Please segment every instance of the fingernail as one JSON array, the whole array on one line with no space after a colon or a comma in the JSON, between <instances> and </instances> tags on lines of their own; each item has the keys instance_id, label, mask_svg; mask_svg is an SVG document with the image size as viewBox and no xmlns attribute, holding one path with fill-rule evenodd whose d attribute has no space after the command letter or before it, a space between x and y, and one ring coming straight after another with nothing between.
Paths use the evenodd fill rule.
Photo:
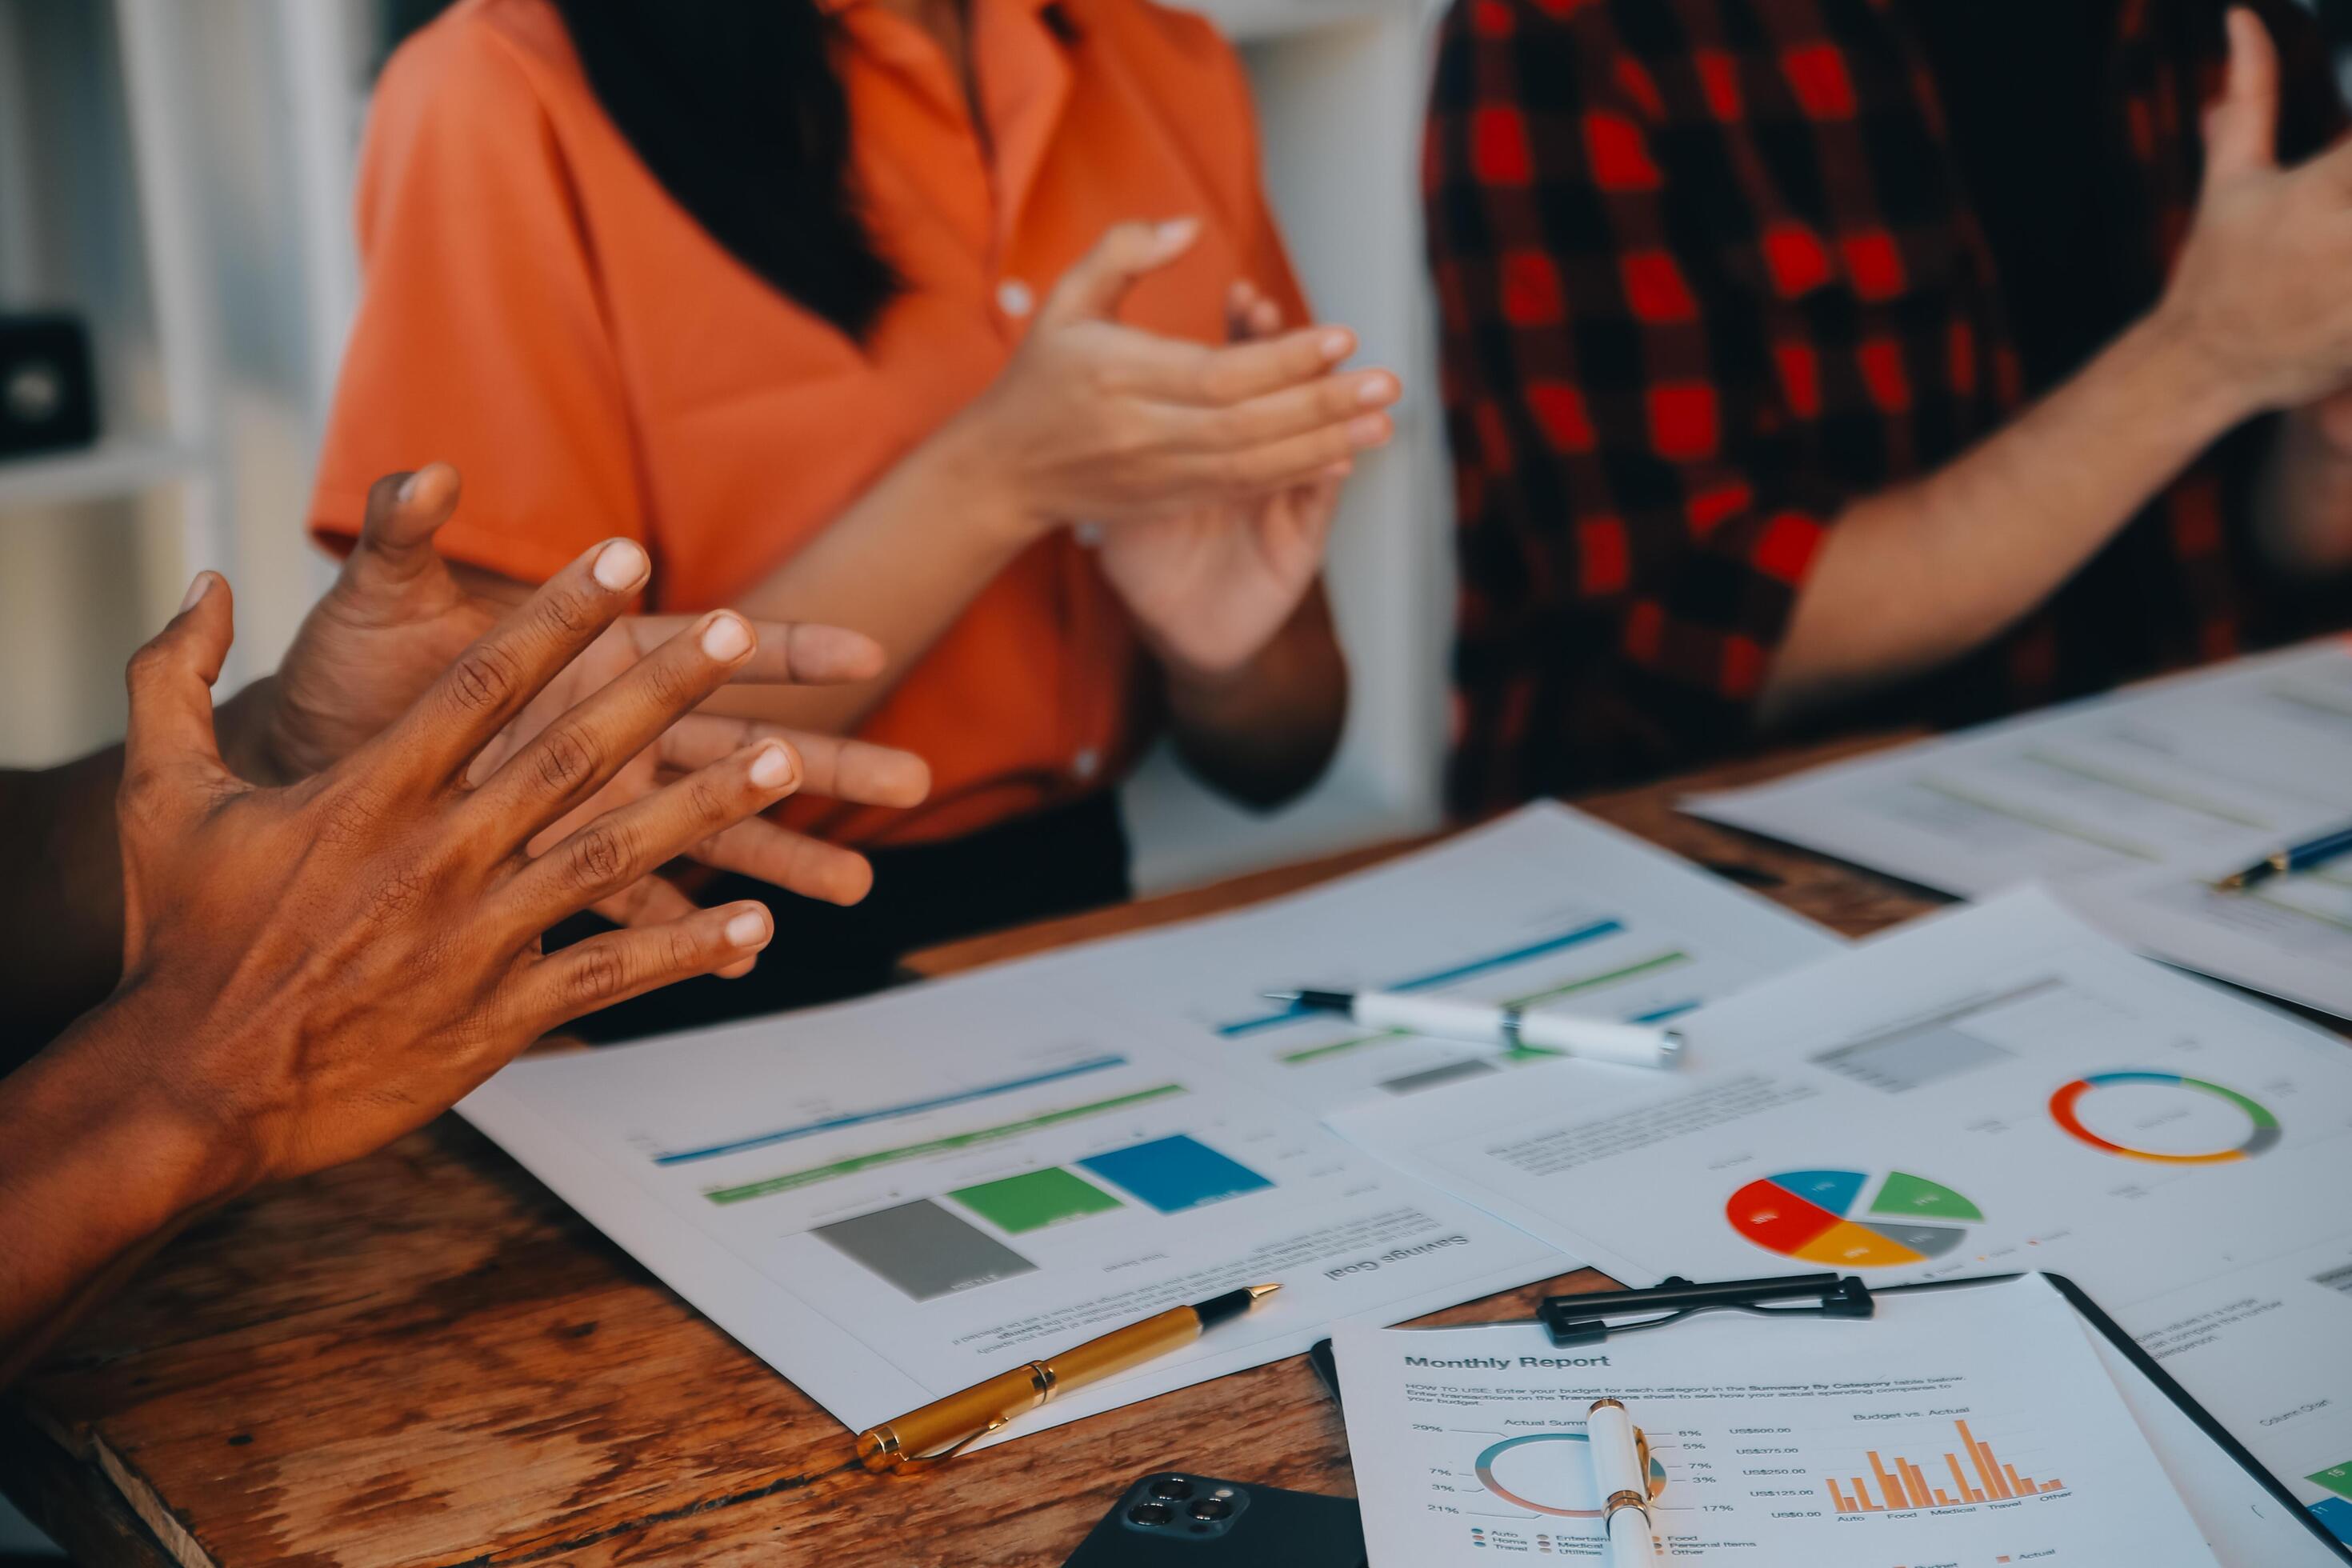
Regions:
<instances>
[{"instance_id":1,"label":"fingernail","mask_svg":"<svg viewBox=\"0 0 2352 1568\"><path fill-rule=\"evenodd\" d=\"M724 928L724 936L730 946L748 947L762 942L768 934L768 920L763 911L747 910L731 918Z\"/></svg>"},{"instance_id":2,"label":"fingernail","mask_svg":"<svg viewBox=\"0 0 2352 1568\"><path fill-rule=\"evenodd\" d=\"M1358 395L1360 402L1366 405L1381 405L1391 400L1397 392L1396 384L1387 374L1376 374L1367 378L1359 384Z\"/></svg>"},{"instance_id":3,"label":"fingernail","mask_svg":"<svg viewBox=\"0 0 2352 1568\"><path fill-rule=\"evenodd\" d=\"M1348 435L1351 443L1359 447L1373 447L1381 444L1388 438L1389 422L1381 416L1368 416L1351 421L1348 427Z\"/></svg>"},{"instance_id":4,"label":"fingernail","mask_svg":"<svg viewBox=\"0 0 2352 1568\"><path fill-rule=\"evenodd\" d=\"M184 614L202 601L210 591L215 575L208 570L199 573L193 581L175 614Z\"/></svg>"},{"instance_id":5,"label":"fingernail","mask_svg":"<svg viewBox=\"0 0 2352 1568\"><path fill-rule=\"evenodd\" d=\"M644 550L632 541L617 540L604 547L593 563L593 574L598 583L610 591L618 592L632 588L643 582L649 571L649 561Z\"/></svg>"},{"instance_id":6,"label":"fingernail","mask_svg":"<svg viewBox=\"0 0 2352 1568\"><path fill-rule=\"evenodd\" d=\"M1343 329L1328 331L1322 338L1320 343L1321 352L1326 359L1334 362L1346 358L1352 351L1354 342L1352 333Z\"/></svg>"},{"instance_id":7,"label":"fingernail","mask_svg":"<svg viewBox=\"0 0 2352 1568\"><path fill-rule=\"evenodd\" d=\"M716 660L729 663L748 652L753 644L749 626L739 617L730 613L721 613L714 617L702 633L699 645L706 655Z\"/></svg>"},{"instance_id":8,"label":"fingernail","mask_svg":"<svg viewBox=\"0 0 2352 1568\"><path fill-rule=\"evenodd\" d=\"M423 469L410 472L396 490L396 500L403 503L413 500L419 489Z\"/></svg>"},{"instance_id":9,"label":"fingernail","mask_svg":"<svg viewBox=\"0 0 2352 1568\"><path fill-rule=\"evenodd\" d=\"M1163 247L1171 247L1189 241L1197 231L1199 226L1197 218L1187 216L1162 222L1156 227L1155 237Z\"/></svg>"},{"instance_id":10,"label":"fingernail","mask_svg":"<svg viewBox=\"0 0 2352 1568\"><path fill-rule=\"evenodd\" d=\"M772 744L762 750L751 764L750 776L754 784L762 789L774 789L790 781L793 771L791 756L782 744Z\"/></svg>"}]
</instances>

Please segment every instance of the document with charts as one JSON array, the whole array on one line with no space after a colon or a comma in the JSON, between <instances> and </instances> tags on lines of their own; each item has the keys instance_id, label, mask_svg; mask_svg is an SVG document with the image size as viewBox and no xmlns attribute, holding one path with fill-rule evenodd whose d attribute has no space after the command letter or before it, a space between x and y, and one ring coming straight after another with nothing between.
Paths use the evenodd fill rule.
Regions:
<instances>
[{"instance_id":1,"label":"document with charts","mask_svg":"<svg viewBox=\"0 0 2352 1568\"><path fill-rule=\"evenodd\" d=\"M2040 879L2105 931L2147 952L2296 1002L2352 1018L2352 861L2237 892L2216 892L2211 882L2274 851L2352 822L2352 640L2330 639L1822 768L1757 788L1691 798L1684 806L1697 815L1840 857L1950 893L1977 898Z\"/></svg>"},{"instance_id":2,"label":"document with charts","mask_svg":"<svg viewBox=\"0 0 2352 1568\"><path fill-rule=\"evenodd\" d=\"M1591 817L1544 803L1399 860L1295 895L1208 919L1067 950L1020 967L1076 1005L1105 1016L1144 1016L1171 1047L1318 1116L1348 1105L1402 1097L1463 1078L1498 1074L1549 1056L1359 1026L1342 1016L1301 1011L1265 1000L1265 991L1385 989L1662 1025L1757 981L1842 951L1846 944L1827 931Z\"/></svg>"},{"instance_id":3,"label":"document with charts","mask_svg":"<svg viewBox=\"0 0 2352 1568\"><path fill-rule=\"evenodd\" d=\"M1261 1309L1122 1377L1075 1392L1013 1425L1008 1438L1306 1350L1343 1318L1393 1321L1572 1268L1549 1246L1359 1152L1293 1109L1237 1089L1215 1067L1156 1047L1131 1015L1078 1008L1015 970L909 988L869 1001L620 1047L518 1061L462 1103L460 1112L688 1300L854 1429L874 1425L994 1374L1171 1307L1260 1281L1285 1287Z\"/></svg>"},{"instance_id":4,"label":"document with charts","mask_svg":"<svg viewBox=\"0 0 2352 1568\"><path fill-rule=\"evenodd\" d=\"M1764 1568L1887 1568L1894 1563L1971 1568L2034 1563L2095 1568L2214 1568L2217 1559L2104 1367L2078 1315L2047 1282L2033 1277L2004 1285L1887 1300L1874 1320L1754 1320L1727 1313L1564 1350L1534 1324L1428 1331L1344 1328L1334 1342L1371 1568L1472 1568L1518 1556L1597 1564L1607 1559L1583 1415L1596 1398L1619 1398L1648 1439L1653 1532L1663 1560Z\"/></svg>"},{"instance_id":5,"label":"document with charts","mask_svg":"<svg viewBox=\"0 0 2352 1568\"><path fill-rule=\"evenodd\" d=\"M2338 1532L2352 1536L2352 1048L2301 1020L2129 953L2032 889L1912 925L1702 1011L1686 1021L1688 1068L1671 1081L1593 1064L1549 1063L1496 1087L1475 1081L1332 1120L1349 1139L1635 1284L1833 1268L1881 1284L2027 1268L2067 1274L2084 1288Z\"/></svg>"}]
</instances>

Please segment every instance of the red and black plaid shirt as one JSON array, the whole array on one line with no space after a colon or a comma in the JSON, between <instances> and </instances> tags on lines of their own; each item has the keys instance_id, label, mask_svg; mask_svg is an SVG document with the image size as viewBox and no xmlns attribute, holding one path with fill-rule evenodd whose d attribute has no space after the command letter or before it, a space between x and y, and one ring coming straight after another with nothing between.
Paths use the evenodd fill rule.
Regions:
<instances>
[{"instance_id":1,"label":"red and black plaid shirt","mask_svg":"<svg viewBox=\"0 0 2352 1568\"><path fill-rule=\"evenodd\" d=\"M1658 773L1733 749L1750 734L1753 705L1826 527L1847 502L1940 465L2011 417L2025 397L1990 252L1963 190L1927 63L1897 0L1456 0L1443 29L1426 150L1426 214L1444 331L1444 393L1456 470L1461 577L1454 799L1464 809ZM1867 714L1961 722L2221 655L2287 630L2266 600L2245 521L2255 430L2210 451L2037 613L1960 665L1887 696ZM2119 271L2152 303L2190 217L2200 166L2198 124L2223 60L2220 0L2126 0L2103 93L2114 103L2113 178L2129 214ZM2257 5L2293 68L2283 156L2308 153L2334 124L2335 98L2309 18L2283 0Z\"/></svg>"}]
</instances>

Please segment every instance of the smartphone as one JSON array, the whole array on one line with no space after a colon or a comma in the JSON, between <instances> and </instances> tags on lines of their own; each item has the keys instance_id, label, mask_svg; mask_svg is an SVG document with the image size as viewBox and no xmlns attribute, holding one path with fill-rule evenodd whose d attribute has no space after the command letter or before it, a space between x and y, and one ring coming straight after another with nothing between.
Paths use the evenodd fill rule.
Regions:
<instances>
[{"instance_id":1,"label":"smartphone","mask_svg":"<svg viewBox=\"0 0 2352 1568\"><path fill-rule=\"evenodd\" d=\"M1186 1472L1160 1471L1138 1479L1102 1518L1064 1568L1367 1568L1359 1507L1354 1500L1202 1477Z\"/></svg>"}]
</instances>

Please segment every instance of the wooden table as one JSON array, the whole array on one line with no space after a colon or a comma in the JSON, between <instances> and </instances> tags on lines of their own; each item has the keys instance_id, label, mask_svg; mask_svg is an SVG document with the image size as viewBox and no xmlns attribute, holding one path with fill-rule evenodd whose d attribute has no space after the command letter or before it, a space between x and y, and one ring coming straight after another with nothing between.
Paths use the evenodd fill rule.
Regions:
<instances>
[{"instance_id":1,"label":"wooden table","mask_svg":"<svg viewBox=\"0 0 2352 1568\"><path fill-rule=\"evenodd\" d=\"M1342 1427L1301 1357L1221 1379L973 1455L918 1480L839 1471L849 1440L840 1425L710 1324L454 1116L370 1158L244 1201L188 1233L18 1388L0 1423L0 1485L89 1568L509 1564L986 1565L1055 1568L1129 1479L1155 1468L1187 1468L1308 1490L1353 1491ZM1579 804L1621 826L1737 876L1838 931L1856 936L1921 911L1930 900L1915 891L1675 815L1670 802L1684 788L1751 782L1832 754L1812 750ZM936 950L914 966L933 974L1281 894L1411 847L1391 845ZM1433 1320L1491 1318L1559 1289L1606 1286L1590 1271L1461 1308Z\"/></svg>"}]
</instances>

